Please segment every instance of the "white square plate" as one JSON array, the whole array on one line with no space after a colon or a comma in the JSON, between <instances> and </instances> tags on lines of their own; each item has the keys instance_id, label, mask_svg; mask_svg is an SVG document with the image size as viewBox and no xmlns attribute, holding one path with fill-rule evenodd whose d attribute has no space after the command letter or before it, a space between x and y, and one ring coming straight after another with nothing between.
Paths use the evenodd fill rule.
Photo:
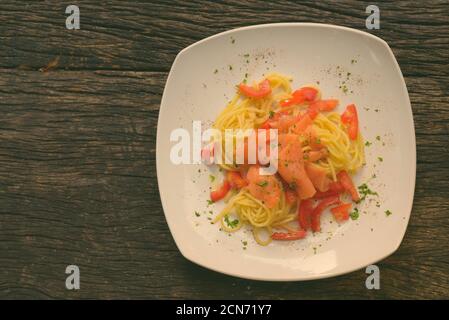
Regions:
<instances>
[{"instance_id":1,"label":"white square plate","mask_svg":"<svg viewBox=\"0 0 449 320\"><path fill-rule=\"evenodd\" d=\"M385 258L398 248L404 236L412 208L416 170L416 149L413 119L407 89L399 67L393 54L386 42L370 34L348 28L329 25L302 23L284 23L246 27L222 33L200 41L181 51L172 66L163 95L159 116L157 134L157 172L161 201L170 230L179 249L186 258L200 265L219 272L248 279L284 281L289 280L307 280L335 276L362 268ZM378 192L379 196L371 196L359 207L361 213L359 219L338 225L326 214L322 223L322 231L301 241L287 242L273 242L267 247L257 246L248 229L239 231L229 236L208 220L222 208L222 204L208 205L210 181L208 168L203 165L175 165L170 160L170 149L175 143L170 141L170 133L177 128L184 128L192 133L192 120L200 120L210 125L235 92L235 86L247 75L250 81L263 78L263 74L273 71L293 76L292 87L318 82L324 96L340 99L340 112L348 103L355 103L358 108L362 135L373 144L366 148L367 164L354 179L357 185L367 182L370 188ZM389 210L393 213L387 217L385 210ZM241 244L248 242L245 250Z\"/></svg>"}]
</instances>

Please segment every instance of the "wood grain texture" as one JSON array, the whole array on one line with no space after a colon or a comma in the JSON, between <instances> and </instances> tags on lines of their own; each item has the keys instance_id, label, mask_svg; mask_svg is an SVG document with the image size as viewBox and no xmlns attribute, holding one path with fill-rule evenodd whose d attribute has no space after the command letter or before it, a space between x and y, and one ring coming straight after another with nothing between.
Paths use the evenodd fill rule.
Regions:
<instances>
[{"instance_id":1,"label":"wood grain texture","mask_svg":"<svg viewBox=\"0 0 449 320\"><path fill-rule=\"evenodd\" d=\"M78 1L81 12L81 30L72 33L65 29L65 5L51 1L37 2L1 1L0 9L0 298L264 298L268 299L347 298L449 298L449 194L449 113L448 82L449 34L447 1L430 1L423 7L416 2L378 3L381 10L381 30L371 32L386 40L394 51L406 80L414 113L418 158L416 190L413 211L405 239L397 252L380 263L382 287L379 291L366 290L364 284L366 276L362 270L332 279L297 283L267 283L242 280L211 272L186 261L179 253L168 230L159 199L155 168L155 145L158 110L168 71L177 52L186 46L205 37L230 28L260 23L291 21L323 22L344 25L363 30L366 3L343 1L334 2L256 1L172 1L140 2L115 0L105 6L93 1ZM82 271L81 291L65 290L65 266L76 263ZM45 74L38 70L59 56L59 65Z\"/></svg>"}]
</instances>

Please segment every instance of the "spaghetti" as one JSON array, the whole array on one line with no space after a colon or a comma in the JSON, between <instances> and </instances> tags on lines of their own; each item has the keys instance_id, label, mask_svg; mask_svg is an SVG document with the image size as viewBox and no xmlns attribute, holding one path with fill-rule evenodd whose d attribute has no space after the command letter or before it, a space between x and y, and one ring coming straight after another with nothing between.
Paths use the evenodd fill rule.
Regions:
<instances>
[{"instance_id":1,"label":"spaghetti","mask_svg":"<svg viewBox=\"0 0 449 320\"><path fill-rule=\"evenodd\" d=\"M237 137L224 134L227 129L277 129L279 137L279 169L277 174L267 177L259 174L260 164L250 164L245 156L245 162L225 161L218 164L227 174L222 188L211 193L211 200L217 201L225 197L230 188L234 189L225 207L214 219L213 223L220 222L223 230L227 232L235 232L246 224L252 227L255 240L262 245L268 245L273 240L296 240L304 237L305 231L310 228L315 232L319 229L313 219L324 206L319 204L315 207L309 203L327 200L328 206L337 205L333 210L344 213L343 220L346 220L348 204L342 203L338 197L347 191L356 202L358 195L348 174L354 174L365 162L363 138L358 129L357 113L354 105L348 106L342 115L333 111L338 104L337 100L321 100L321 91L315 86L307 86L292 92L290 77L271 72L262 82L251 85L241 84L237 93L217 118L213 125L213 129L218 129L222 134L216 142L223 146L227 145L226 139L231 139L234 146ZM229 215L237 216L238 225L227 223ZM298 217L306 208L310 207L306 217ZM299 218L300 224L299 230L291 225ZM265 230L269 236L262 240L261 234ZM287 232L272 232L279 229ZM233 149L234 156L239 150Z\"/></svg>"}]
</instances>

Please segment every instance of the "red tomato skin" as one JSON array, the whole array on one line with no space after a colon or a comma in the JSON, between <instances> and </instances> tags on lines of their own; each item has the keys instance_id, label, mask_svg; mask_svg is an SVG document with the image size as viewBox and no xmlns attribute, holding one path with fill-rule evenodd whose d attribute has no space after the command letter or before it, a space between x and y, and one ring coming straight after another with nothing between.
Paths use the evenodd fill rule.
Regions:
<instances>
[{"instance_id":1,"label":"red tomato skin","mask_svg":"<svg viewBox=\"0 0 449 320\"><path fill-rule=\"evenodd\" d=\"M299 205L298 212L298 219L300 227L304 230L308 230L310 228L311 224L311 216L313 209L313 200L311 199L305 199L307 200L302 200Z\"/></svg>"},{"instance_id":2,"label":"red tomato skin","mask_svg":"<svg viewBox=\"0 0 449 320\"><path fill-rule=\"evenodd\" d=\"M296 192L290 189L286 189L285 191L285 195L287 203L291 205L295 203L297 201L297 197Z\"/></svg>"},{"instance_id":3,"label":"red tomato skin","mask_svg":"<svg viewBox=\"0 0 449 320\"><path fill-rule=\"evenodd\" d=\"M229 182L231 187L236 189L240 189L248 185L248 182L244 179L241 176L239 172L233 171L228 171L227 174L227 179Z\"/></svg>"},{"instance_id":4,"label":"red tomato skin","mask_svg":"<svg viewBox=\"0 0 449 320\"><path fill-rule=\"evenodd\" d=\"M262 98L270 94L271 92L271 87L268 79L265 79L259 84L258 89L256 89L243 83L239 85L239 89L242 94L248 97L253 98Z\"/></svg>"},{"instance_id":5,"label":"red tomato skin","mask_svg":"<svg viewBox=\"0 0 449 320\"><path fill-rule=\"evenodd\" d=\"M352 204L350 203L343 203L335 207L330 209L334 217L337 222L341 222L345 221L349 219L349 211L352 206Z\"/></svg>"},{"instance_id":6,"label":"red tomato skin","mask_svg":"<svg viewBox=\"0 0 449 320\"><path fill-rule=\"evenodd\" d=\"M218 190L213 191L210 193L210 197L213 202L216 202L224 198L227 194L231 188L230 184L226 179Z\"/></svg>"},{"instance_id":7,"label":"red tomato skin","mask_svg":"<svg viewBox=\"0 0 449 320\"><path fill-rule=\"evenodd\" d=\"M357 138L359 129L358 128L359 124L357 110L355 104L351 104L346 107L346 109L344 112L341 116L341 121L348 126L348 134L351 140L356 140Z\"/></svg>"},{"instance_id":8,"label":"red tomato skin","mask_svg":"<svg viewBox=\"0 0 449 320\"><path fill-rule=\"evenodd\" d=\"M299 231L285 233L281 232L276 232L271 235L271 238L274 240L297 240L302 239L306 237L307 233L305 230L297 230Z\"/></svg>"},{"instance_id":9,"label":"red tomato skin","mask_svg":"<svg viewBox=\"0 0 449 320\"><path fill-rule=\"evenodd\" d=\"M320 201L320 202L315 208L312 213L311 218L311 227L313 232L318 232L321 230L320 223L320 218L323 211L328 207L334 204L336 204L340 202L339 197L337 196L332 196L325 198Z\"/></svg>"},{"instance_id":10,"label":"red tomato skin","mask_svg":"<svg viewBox=\"0 0 449 320\"><path fill-rule=\"evenodd\" d=\"M340 183L343 187L351 196L352 200L356 202L360 201L360 198L356 188L355 187L351 178L347 172L343 170L337 174L337 178Z\"/></svg>"}]
</instances>

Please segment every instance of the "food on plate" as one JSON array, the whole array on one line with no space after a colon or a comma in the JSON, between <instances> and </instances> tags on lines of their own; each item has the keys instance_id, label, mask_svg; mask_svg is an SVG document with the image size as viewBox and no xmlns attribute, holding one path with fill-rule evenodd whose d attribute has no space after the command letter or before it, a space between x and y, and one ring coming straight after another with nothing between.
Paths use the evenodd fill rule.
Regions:
<instances>
[{"instance_id":1,"label":"food on plate","mask_svg":"<svg viewBox=\"0 0 449 320\"><path fill-rule=\"evenodd\" d=\"M262 245L268 245L272 240L287 241L304 239L309 233L321 231L320 218L324 210L329 209L335 220L340 224L349 219L353 201L358 202L360 197L351 177L364 165L365 159L363 138L361 134L357 108L354 104L341 108L342 112L336 112L340 102L334 97L326 97L316 85L307 85L292 91L290 78L273 72L260 81L251 84L243 83L237 86L237 91L234 97L218 116L212 127L223 133L215 142L222 146L234 145L230 153L225 151L220 157L228 160L218 164L223 172L223 179L219 187L211 192L210 197L213 202L226 201L225 207L212 222L221 224L222 229L227 232L235 232L245 225L249 225L257 242ZM256 151L265 146L269 151L267 156L276 162L277 171L273 174L267 174L262 171L268 166L258 153L254 158L250 156L250 135L255 133ZM249 130L240 147L235 142L237 137L224 133L229 129ZM276 130L277 145L273 146L273 138L269 130ZM213 154L215 150L206 150L206 153ZM233 144L228 144L227 138L232 140Z\"/></svg>"}]
</instances>

